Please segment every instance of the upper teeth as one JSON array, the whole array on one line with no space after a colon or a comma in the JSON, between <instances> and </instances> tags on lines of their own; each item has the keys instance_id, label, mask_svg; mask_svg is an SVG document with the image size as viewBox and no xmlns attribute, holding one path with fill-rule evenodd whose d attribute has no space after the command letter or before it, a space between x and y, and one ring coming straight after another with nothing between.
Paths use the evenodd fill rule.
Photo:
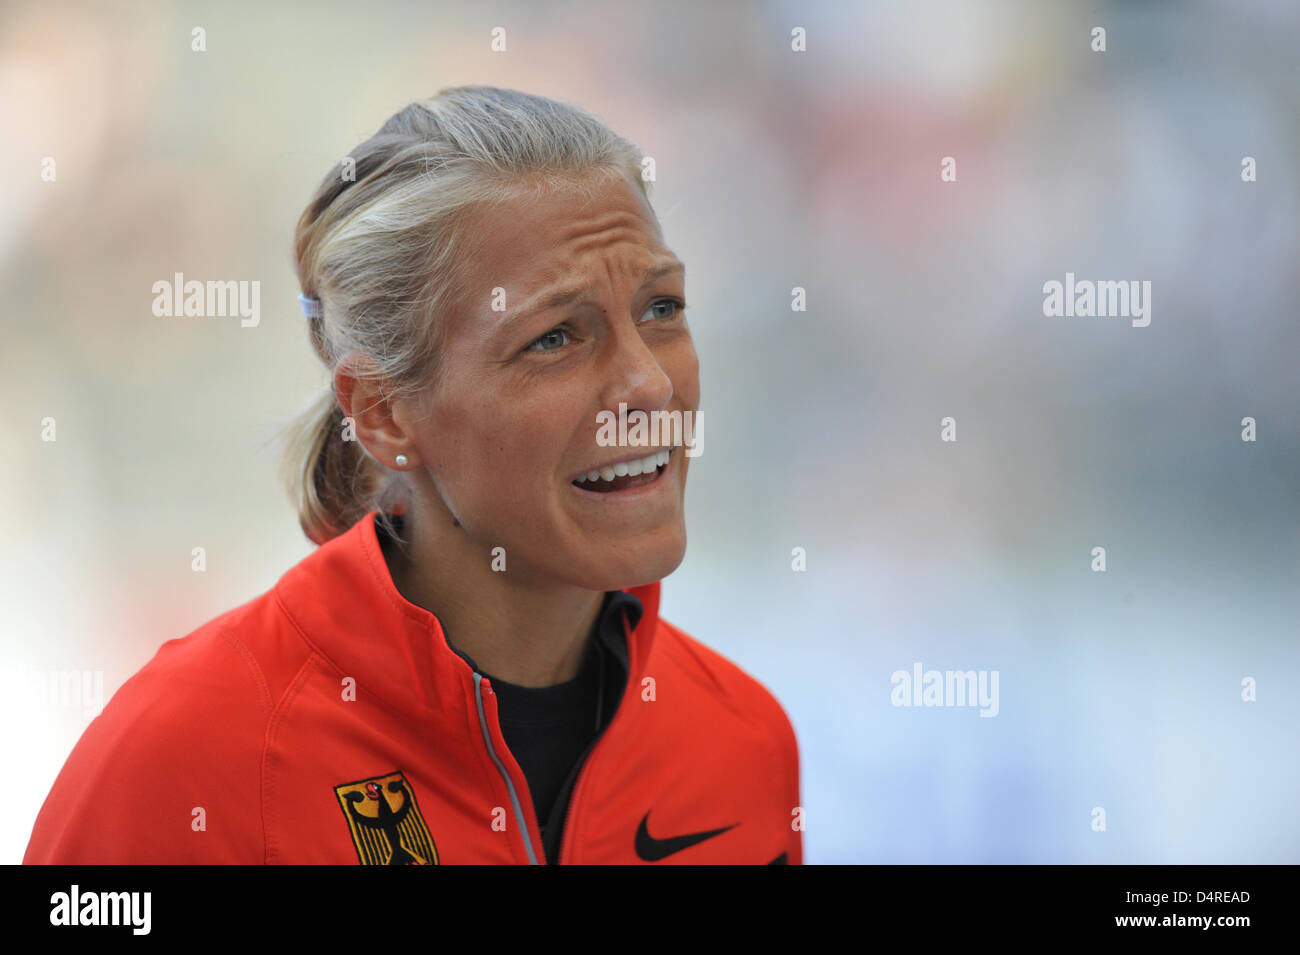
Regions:
<instances>
[{"instance_id":1,"label":"upper teeth","mask_svg":"<svg viewBox=\"0 0 1300 955\"><path fill-rule=\"evenodd\" d=\"M671 452L665 450L650 455L642 459L627 462L623 462L596 470L592 470L574 480L578 483L601 480L611 483L616 477L629 476L635 476L652 471L668 462Z\"/></svg>"}]
</instances>

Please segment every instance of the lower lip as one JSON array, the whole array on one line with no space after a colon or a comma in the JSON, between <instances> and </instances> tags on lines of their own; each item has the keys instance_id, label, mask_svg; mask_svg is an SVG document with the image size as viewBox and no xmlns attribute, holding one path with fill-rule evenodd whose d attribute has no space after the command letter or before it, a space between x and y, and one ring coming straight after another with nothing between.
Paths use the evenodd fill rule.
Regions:
<instances>
[{"instance_id":1,"label":"lower lip","mask_svg":"<svg viewBox=\"0 0 1300 955\"><path fill-rule=\"evenodd\" d=\"M654 480L637 486L620 490L602 491L592 491L570 482L569 487L586 499L598 501L602 500L612 503L634 502L653 495L668 486L666 479L668 472L673 466L677 456L675 450L670 453L668 462L660 469Z\"/></svg>"}]
</instances>

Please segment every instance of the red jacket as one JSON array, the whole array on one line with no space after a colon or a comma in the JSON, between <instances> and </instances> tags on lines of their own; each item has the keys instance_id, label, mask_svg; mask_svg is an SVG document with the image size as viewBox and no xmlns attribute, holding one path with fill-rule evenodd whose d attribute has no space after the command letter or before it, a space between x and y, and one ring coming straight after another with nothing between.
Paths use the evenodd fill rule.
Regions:
<instances>
[{"instance_id":1,"label":"red jacket","mask_svg":"<svg viewBox=\"0 0 1300 955\"><path fill-rule=\"evenodd\" d=\"M77 743L39 813L24 862L85 864L219 863L246 864L534 863L546 861L525 776L504 743L491 684L449 647L436 616L404 599L394 585L376 535L373 512L286 572L270 591L161 647L152 660L123 685ZM629 590L643 602L644 614L627 637L630 681L616 713L581 767L568 808L559 861L573 864L803 862L797 740L780 703L754 678L658 616L659 582Z\"/></svg>"}]
</instances>

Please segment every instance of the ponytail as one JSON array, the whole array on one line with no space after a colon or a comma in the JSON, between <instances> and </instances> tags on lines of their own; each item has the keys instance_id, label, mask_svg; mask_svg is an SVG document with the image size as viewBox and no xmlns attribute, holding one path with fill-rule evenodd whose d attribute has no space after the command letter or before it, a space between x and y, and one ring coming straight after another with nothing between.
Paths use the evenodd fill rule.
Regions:
<instances>
[{"instance_id":1,"label":"ponytail","mask_svg":"<svg viewBox=\"0 0 1300 955\"><path fill-rule=\"evenodd\" d=\"M345 440L343 413L331 388L326 388L288 425L286 445L281 462L282 477L298 514L301 529L312 542L321 544L345 531L370 510L369 503L385 498L383 469L366 454L358 440Z\"/></svg>"}]
</instances>

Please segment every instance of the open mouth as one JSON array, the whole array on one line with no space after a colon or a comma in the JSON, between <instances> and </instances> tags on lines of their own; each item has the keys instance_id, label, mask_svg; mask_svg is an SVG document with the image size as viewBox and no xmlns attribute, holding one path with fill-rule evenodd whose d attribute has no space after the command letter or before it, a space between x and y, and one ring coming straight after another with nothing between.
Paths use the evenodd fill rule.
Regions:
<instances>
[{"instance_id":1,"label":"open mouth","mask_svg":"<svg viewBox=\"0 0 1300 955\"><path fill-rule=\"evenodd\" d=\"M630 489L652 483L665 471L671 459L672 448L652 453L641 458L625 461L587 472L571 482L575 487L590 492L607 493Z\"/></svg>"}]
</instances>

